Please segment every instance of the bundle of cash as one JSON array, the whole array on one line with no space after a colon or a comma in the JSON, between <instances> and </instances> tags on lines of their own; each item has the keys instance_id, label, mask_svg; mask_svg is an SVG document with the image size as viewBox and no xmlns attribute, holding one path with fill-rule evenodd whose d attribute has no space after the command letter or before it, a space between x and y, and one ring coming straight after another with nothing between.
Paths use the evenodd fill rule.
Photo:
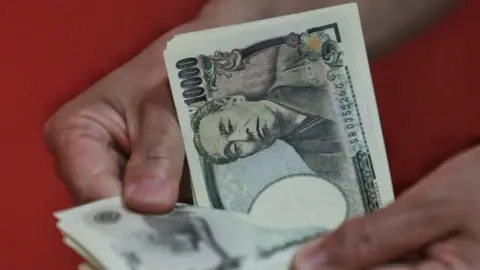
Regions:
<instances>
[{"instance_id":1,"label":"bundle of cash","mask_svg":"<svg viewBox=\"0 0 480 270\"><path fill-rule=\"evenodd\" d=\"M293 255L300 245L327 232L325 228L317 227L291 228L279 226L273 227L244 214L187 205L179 204L168 214L158 215L142 215L130 211L122 205L121 198L117 197L93 203L55 214L58 220L57 226L64 235L64 242L89 263L81 265L79 269L152 270L174 269L183 270L244 270L249 269L270 270L287 269Z\"/></svg>"},{"instance_id":2,"label":"bundle of cash","mask_svg":"<svg viewBox=\"0 0 480 270\"><path fill-rule=\"evenodd\" d=\"M196 207L180 205L172 213L157 217L143 216L125 210L118 199L99 202L58 214L59 226L65 236L65 242L89 262L90 267L101 269L200 269L285 269L298 245L324 232L332 230L348 219L373 212L393 201L394 197L357 4L347 4L339 6L280 17L178 35L168 42L164 55L173 98L183 136L190 171L193 195Z\"/></svg>"}]
</instances>

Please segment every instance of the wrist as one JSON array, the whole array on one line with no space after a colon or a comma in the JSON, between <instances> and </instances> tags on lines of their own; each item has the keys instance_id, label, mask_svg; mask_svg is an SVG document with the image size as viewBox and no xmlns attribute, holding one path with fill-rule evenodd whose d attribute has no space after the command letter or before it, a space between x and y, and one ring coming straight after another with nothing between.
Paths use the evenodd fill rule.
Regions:
<instances>
[{"instance_id":1,"label":"wrist","mask_svg":"<svg viewBox=\"0 0 480 270\"><path fill-rule=\"evenodd\" d=\"M208 28L206 24L196 20L194 20L176 27L165 33L155 40L135 58L131 61L130 65L135 66L135 69L143 70L143 76L140 78L143 89L153 89L163 85L167 77L163 53L166 48L167 44L174 36L179 34L197 31Z\"/></svg>"},{"instance_id":2,"label":"wrist","mask_svg":"<svg viewBox=\"0 0 480 270\"><path fill-rule=\"evenodd\" d=\"M212 23L214 27L223 26L258 20L297 13L315 9L323 8L336 5L345 4L351 2L359 2L352 0L209 0L200 13L200 17L204 18Z\"/></svg>"},{"instance_id":3,"label":"wrist","mask_svg":"<svg viewBox=\"0 0 480 270\"><path fill-rule=\"evenodd\" d=\"M198 19L204 21L211 28L225 26L263 19L269 17L270 17L271 7L271 0L210 0L203 7L199 14Z\"/></svg>"},{"instance_id":4,"label":"wrist","mask_svg":"<svg viewBox=\"0 0 480 270\"><path fill-rule=\"evenodd\" d=\"M144 76L141 81L142 88L147 89L155 88L164 83L167 77L163 55L167 42L172 39L175 35L207 29L231 25L261 19L267 17L266 9L262 6L268 2L264 0L251 1L253 0L209 0L202 8L195 19L180 26L176 27L159 37L135 58L131 62L130 66L135 66L135 69L143 71ZM244 2L253 2L248 4Z\"/></svg>"}]
</instances>

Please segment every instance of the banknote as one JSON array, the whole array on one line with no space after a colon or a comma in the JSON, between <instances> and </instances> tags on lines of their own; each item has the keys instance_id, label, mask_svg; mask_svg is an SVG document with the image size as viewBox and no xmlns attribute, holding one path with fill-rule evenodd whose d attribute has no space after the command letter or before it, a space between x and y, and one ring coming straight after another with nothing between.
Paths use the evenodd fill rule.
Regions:
<instances>
[{"instance_id":1,"label":"banknote","mask_svg":"<svg viewBox=\"0 0 480 270\"><path fill-rule=\"evenodd\" d=\"M316 237L320 237L328 231L320 227L288 228L279 226L275 227L266 227L264 221L253 219L248 216L225 211L178 204L172 212L162 215L141 215L128 210L121 204L121 199L117 197L100 201L55 214L59 221L58 226L65 236L75 243L76 250L94 257L98 269L135 270L150 270L173 269L184 270L287 269L293 255L300 245Z\"/></svg>"},{"instance_id":2,"label":"banknote","mask_svg":"<svg viewBox=\"0 0 480 270\"><path fill-rule=\"evenodd\" d=\"M197 205L244 213L267 219L274 223L288 224L293 227L311 225L334 228L349 218L379 210L394 199L387 160L357 5L348 4L340 6L227 27L176 36L170 41L164 54L172 93L184 140Z\"/></svg>"},{"instance_id":3,"label":"banknote","mask_svg":"<svg viewBox=\"0 0 480 270\"><path fill-rule=\"evenodd\" d=\"M66 235L64 235L63 241L65 245L71 248L78 255L86 261L79 266L79 268L86 269L89 267L95 270L102 269L103 269L101 265L97 260L94 255L90 254L88 250L87 250L74 240Z\"/></svg>"}]
</instances>

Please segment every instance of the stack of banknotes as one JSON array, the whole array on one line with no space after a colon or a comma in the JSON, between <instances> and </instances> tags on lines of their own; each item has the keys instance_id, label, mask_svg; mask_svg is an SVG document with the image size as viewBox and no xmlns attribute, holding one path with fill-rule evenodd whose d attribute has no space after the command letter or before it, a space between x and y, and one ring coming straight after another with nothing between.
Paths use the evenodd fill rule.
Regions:
<instances>
[{"instance_id":1,"label":"stack of banknotes","mask_svg":"<svg viewBox=\"0 0 480 270\"><path fill-rule=\"evenodd\" d=\"M108 199L57 213L58 227L63 233L65 242L88 262L80 269L147 270L176 269L181 270L246 269L287 269L294 252L304 243L336 228L348 219L378 210L394 200L393 191L357 4L348 4L324 9L179 35L168 42L164 55L172 93L185 145L195 202L194 206L180 204L170 213L162 215L140 215L124 209L119 198Z\"/></svg>"}]
</instances>

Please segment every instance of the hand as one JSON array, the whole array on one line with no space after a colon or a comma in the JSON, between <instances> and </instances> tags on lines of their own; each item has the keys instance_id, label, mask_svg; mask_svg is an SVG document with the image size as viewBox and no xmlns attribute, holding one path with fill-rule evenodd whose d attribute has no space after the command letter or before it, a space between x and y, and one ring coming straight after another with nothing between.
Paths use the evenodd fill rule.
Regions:
<instances>
[{"instance_id":1,"label":"hand","mask_svg":"<svg viewBox=\"0 0 480 270\"><path fill-rule=\"evenodd\" d=\"M114 71L61 108L45 125L45 139L49 150L54 156L58 174L75 200L81 203L123 194L126 204L140 211L149 212L160 212L169 210L177 200L184 159L183 143L167 83L167 76L163 61L163 50L166 42L175 34L204 28L205 21L199 19L175 29L159 39L130 62ZM189 196L189 184L185 183L185 188Z\"/></svg>"},{"instance_id":2,"label":"hand","mask_svg":"<svg viewBox=\"0 0 480 270\"><path fill-rule=\"evenodd\" d=\"M308 244L296 255L291 268L298 270L329 269L336 269L419 270L461 270L480 269L480 145L451 159L425 178L396 201L384 209L363 217L353 219L328 236ZM403 258L403 263L399 264L390 263Z\"/></svg>"},{"instance_id":3,"label":"hand","mask_svg":"<svg viewBox=\"0 0 480 270\"><path fill-rule=\"evenodd\" d=\"M144 212L162 212L170 210L177 200L180 188L180 199L191 199L190 184L186 181L180 182L184 158L183 143L171 98L163 58L164 44L177 34L242 22L258 18L263 11L251 4L231 0L209 0L205 5L195 20L178 27L161 37L131 61L114 71L61 108L45 125L45 140L48 148L54 157L60 179L64 182L73 198L82 203L113 196L122 195L126 204L136 210Z\"/></svg>"}]
</instances>

